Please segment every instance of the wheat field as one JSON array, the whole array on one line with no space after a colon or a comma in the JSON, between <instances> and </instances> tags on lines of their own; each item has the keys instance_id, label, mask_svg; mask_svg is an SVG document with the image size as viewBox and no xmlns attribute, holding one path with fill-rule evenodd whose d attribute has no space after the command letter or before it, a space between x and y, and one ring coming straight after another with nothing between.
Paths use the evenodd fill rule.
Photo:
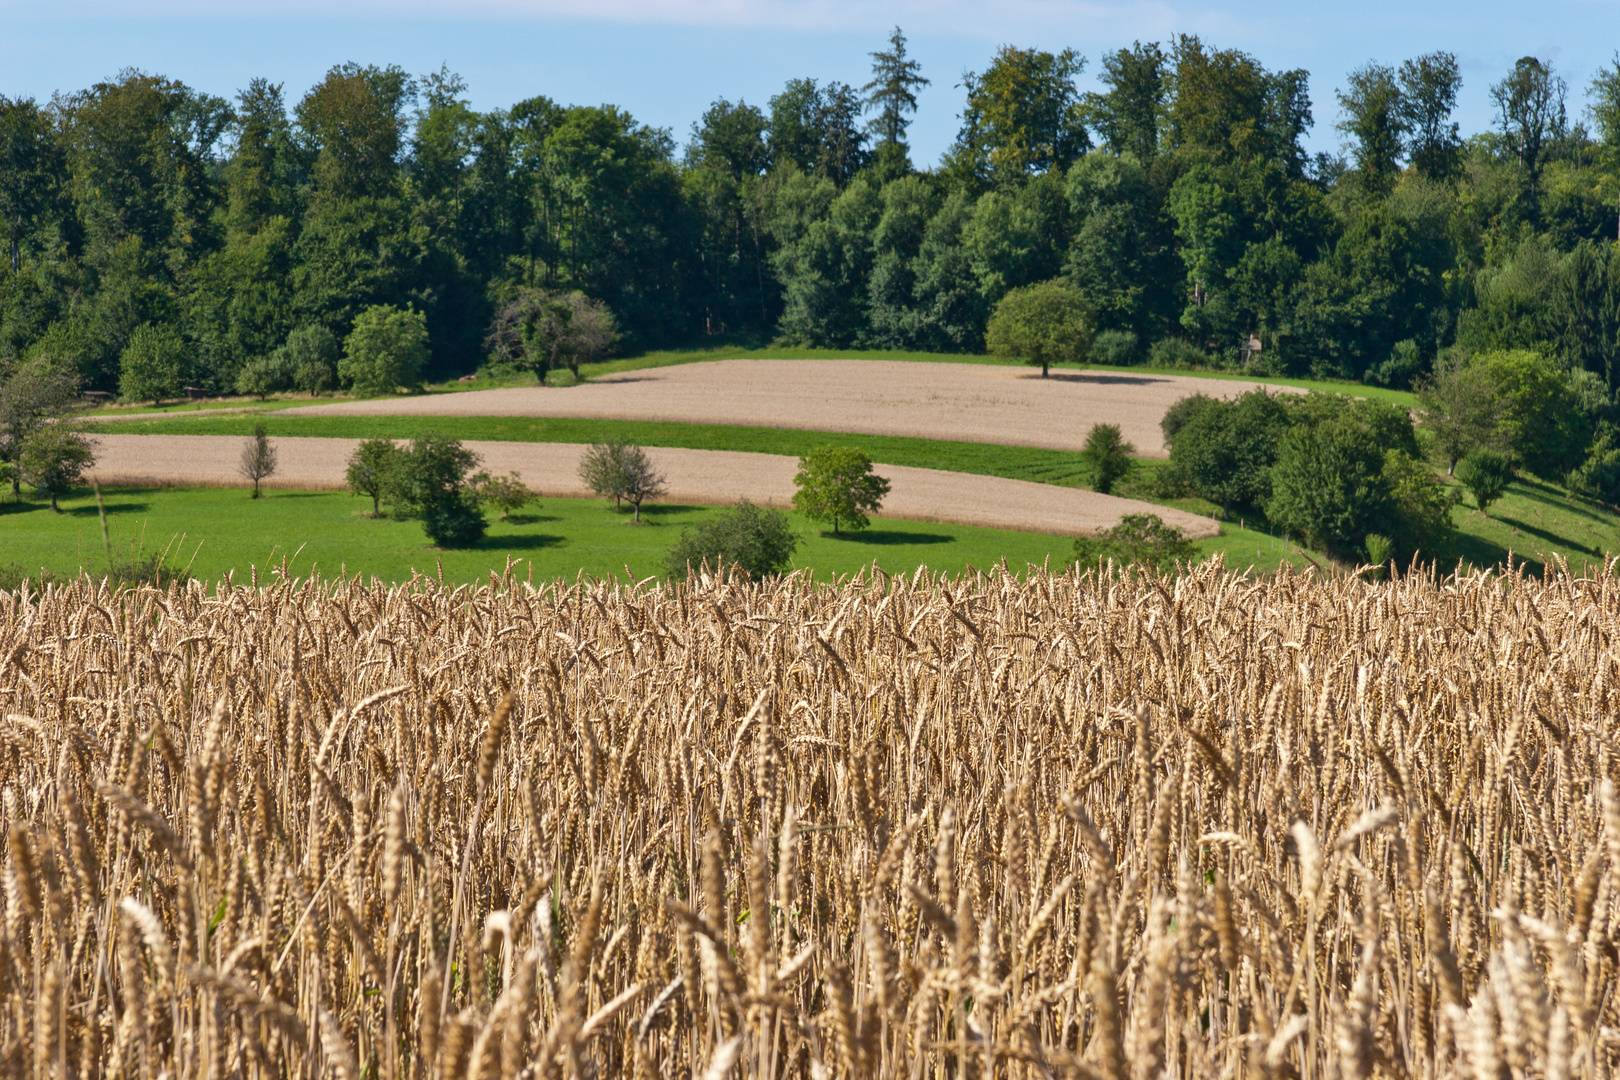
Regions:
<instances>
[{"instance_id":1,"label":"wheat field","mask_svg":"<svg viewBox=\"0 0 1620 1080\"><path fill-rule=\"evenodd\" d=\"M0 792L7 842L0 962L0 1059L8 1076L170 1078L886 1077L1606 1079L1619 1059L1620 801L1615 790L1618 568L1596 575L1252 579L1211 565L1174 580L1082 572L767 582L708 576L685 586L580 581L535 588L508 573L479 588L284 580L114 592L87 580L0 596Z\"/></svg>"}]
</instances>

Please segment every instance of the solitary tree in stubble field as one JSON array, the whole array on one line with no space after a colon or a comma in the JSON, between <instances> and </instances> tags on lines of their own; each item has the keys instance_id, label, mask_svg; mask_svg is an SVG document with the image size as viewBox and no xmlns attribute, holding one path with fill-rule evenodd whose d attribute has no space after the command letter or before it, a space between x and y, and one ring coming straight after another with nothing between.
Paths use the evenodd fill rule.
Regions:
<instances>
[{"instance_id":1,"label":"solitary tree in stubble field","mask_svg":"<svg viewBox=\"0 0 1620 1080\"><path fill-rule=\"evenodd\" d=\"M841 525L846 525L852 530L862 530L870 524L866 514L876 512L890 489L890 481L873 473L871 459L858 448L825 446L801 458L795 480L797 489L792 502L793 508L811 520L832 524L834 535L839 535Z\"/></svg>"},{"instance_id":2,"label":"solitary tree in stubble field","mask_svg":"<svg viewBox=\"0 0 1620 1080\"><path fill-rule=\"evenodd\" d=\"M1003 359L1021 359L1030 364L1040 366L1043 378L1048 377L1050 364L1057 362L1078 363L1088 354L1094 331L1090 310L1077 290L1059 279L1011 290L998 304L987 325L986 343L991 353Z\"/></svg>"}]
</instances>

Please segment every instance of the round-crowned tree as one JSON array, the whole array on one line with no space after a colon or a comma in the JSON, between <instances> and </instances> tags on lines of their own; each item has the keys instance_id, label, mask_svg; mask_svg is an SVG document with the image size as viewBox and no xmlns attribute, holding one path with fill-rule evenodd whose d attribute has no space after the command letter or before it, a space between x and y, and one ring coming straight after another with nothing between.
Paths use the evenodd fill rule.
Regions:
<instances>
[{"instance_id":1,"label":"round-crowned tree","mask_svg":"<svg viewBox=\"0 0 1620 1080\"><path fill-rule=\"evenodd\" d=\"M866 515L877 511L889 491L889 481L873 472L871 459L858 448L826 446L816 449L800 459L798 472L795 477L796 491L792 501L793 507L811 520L831 524L835 536L843 525L853 530L865 529L870 522Z\"/></svg>"},{"instance_id":2,"label":"round-crowned tree","mask_svg":"<svg viewBox=\"0 0 1620 1080\"><path fill-rule=\"evenodd\" d=\"M181 393L189 364L189 350L184 340L176 330L167 325L143 324L133 332L121 356L119 386L121 396L128 401L152 401L154 406Z\"/></svg>"},{"instance_id":3,"label":"round-crowned tree","mask_svg":"<svg viewBox=\"0 0 1620 1080\"><path fill-rule=\"evenodd\" d=\"M1009 291L997 305L986 328L986 345L998 357L1021 360L1041 367L1043 378L1047 377L1051 363L1078 363L1088 355L1094 331L1094 323L1089 307L1079 292L1062 280L1056 279Z\"/></svg>"},{"instance_id":4,"label":"round-crowned tree","mask_svg":"<svg viewBox=\"0 0 1620 1080\"><path fill-rule=\"evenodd\" d=\"M385 305L367 307L356 319L353 329L345 341L343 358L339 365L339 377L350 384L356 394L369 395L391 394L401 388L418 389L429 357L428 336L423 312Z\"/></svg>"}]
</instances>

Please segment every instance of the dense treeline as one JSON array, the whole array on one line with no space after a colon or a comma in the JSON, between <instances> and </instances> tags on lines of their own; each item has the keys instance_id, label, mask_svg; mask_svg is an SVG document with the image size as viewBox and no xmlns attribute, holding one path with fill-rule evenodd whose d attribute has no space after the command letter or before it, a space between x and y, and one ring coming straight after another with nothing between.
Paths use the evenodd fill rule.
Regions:
<instances>
[{"instance_id":1,"label":"dense treeline","mask_svg":"<svg viewBox=\"0 0 1620 1080\"><path fill-rule=\"evenodd\" d=\"M215 390L267 384L239 376L288 342L345 341L369 308L398 309L426 333L426 374L461 374L508 352L560 298L578 292L610 311L622 350L719 340L980 351L992 309L1011 289L1059 279L1077 291L1090 315L1092 359L1217 364L1408 386L1449 356L1518 348L1620 387L1620 258L1614 241L1620 181L1620 66L1598 75L1581 106L1550 66L1527 57L1492 88L1499 123L1465 139L1450 118L1461 82L1454 58L1442 53L1350 73L1335 97L1348 159L1302 150L1314 114L1305 71L1268 71L1246 54L1185 37L1104 55L1100 94L1077 91L1083 56L1004 47L965 80L959 141L934 169L917 169L904 138L924 76L896 30L864 88L794 78L763 107L719 100L694 124L686 145L611 106L563 106L539 96L487 114L470 109L458 77L345 64L293 101L281 86L258 79L230 101L135 70L47 103L0 98L0 211L10 256L0 260L0 365L42 356L74 369L85 386L116 391L126 364Z\"/></svg>"}]
</instances>

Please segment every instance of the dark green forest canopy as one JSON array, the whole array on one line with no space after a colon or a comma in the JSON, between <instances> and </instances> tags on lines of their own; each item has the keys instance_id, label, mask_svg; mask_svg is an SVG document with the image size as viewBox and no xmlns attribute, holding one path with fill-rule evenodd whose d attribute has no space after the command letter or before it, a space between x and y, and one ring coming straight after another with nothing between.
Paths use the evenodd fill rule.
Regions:
<instances>
[{"instance_id":1,"label":"dark green forest canopy","mask_svg":"<svg viewBox=\"0 0 1620 1080\"><path fill-rule=\"evenodd\" d=\"M293 332L318 325L342 343L366 308L384 304L425 315L432 378L459 375L489 363L491 319L521 297L579 291L611 310L621 353L706 342L982 352L989 313L1011 289L1063 278L1091 309L1097 362L1195 364L1409 386L1450 354L1521 348L1620 388L1620 66L1572 91L1547 62L1523 58L1491 88L1497 124L1465 137L1450 118L1461 81L1447 53L1370 64L1344 76L1331 97L1344 155L1307 155L1301 141L1316 119L1304 70L1268 71L1251 56L1185 36L1095 56L1101 91L1079 92L1085 55L1005 46L962 80L961 136L936 167L915 164L904 137L924 74L898 29L873 56L873 81L861 88L796 76L765 104L717 100L682 144L613 106L565 106L538 96L489 113L470 108L462 80L445 70L416 78L396 67L340 65L301 95L260 79L228 99L134 70L47 102L0 98L0 372L41 355L75 370L86 389L118 390L122 356L139 328L151 325L184 342L184 384L230 392L243 369L278 352Z\"/></svg>"}]
</instances>

